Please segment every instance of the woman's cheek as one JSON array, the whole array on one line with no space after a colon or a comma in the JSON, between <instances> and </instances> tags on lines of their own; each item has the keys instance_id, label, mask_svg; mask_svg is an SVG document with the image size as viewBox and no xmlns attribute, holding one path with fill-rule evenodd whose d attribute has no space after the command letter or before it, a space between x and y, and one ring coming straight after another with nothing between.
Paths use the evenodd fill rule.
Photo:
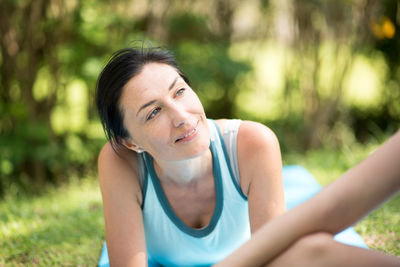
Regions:
<instances>
[{"instance_id":1,"label":"woman's cheek","mask_svg":"<svg viewBox=\"0 0 400 267\"><path fill-rule=\"evenodd\" d=\"M199 107L200 109L200 106L202 110L203 108L203 106L200 100L196 94L194 92L190 99L191 106Z\"/></svg>"}]
</instances>

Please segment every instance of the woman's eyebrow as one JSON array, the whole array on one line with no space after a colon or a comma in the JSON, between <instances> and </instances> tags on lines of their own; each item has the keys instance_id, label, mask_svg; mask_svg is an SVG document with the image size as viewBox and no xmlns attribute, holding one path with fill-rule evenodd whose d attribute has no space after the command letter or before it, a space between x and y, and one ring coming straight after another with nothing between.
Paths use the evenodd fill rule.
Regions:
<instances>
[{"instance_id":1,"label":"woman's eyebrow","mask_svg":"<svg viewBox=\"0 0 400 267\"><path fill-rule=\"evenodd\" d=\"M157 101L155 100L151 100L140 107L136 115L137 117L139 113L139 112L145 108L155 103ZM177 76L171 84L168 89L169 92L172 88L173 88L180 76Z\"/></svg>"},{"instance_id":2,"label":"woman's eyebrow","mask_svg":"<svg viewBox=\"0 0 400 267\"><path fill-rule=\"evenodd\" d=\"M173 88L180 76L177 76L174 80L169 87L168 91L169 89L169 91Z\"/></svg>"},{"instance_id":3,"label":"woman's eyebrow","mask_svg":"<svg viewBox=\"0 0 400 267\"><path fill-rule=\"evenodd\" d=\"M145 108L155 103L156 101L157 100L152 100L150 101L145 104L141 106L136 115L137 117L139 113L139 112Z\"/></svg>"}]
</instances>

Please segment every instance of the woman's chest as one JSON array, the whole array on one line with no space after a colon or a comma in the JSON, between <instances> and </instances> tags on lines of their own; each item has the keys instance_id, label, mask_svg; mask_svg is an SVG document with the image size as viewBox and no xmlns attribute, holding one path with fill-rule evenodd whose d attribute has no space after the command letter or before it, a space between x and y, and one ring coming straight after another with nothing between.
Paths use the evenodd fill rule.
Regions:
<instances>
[{"instance_id":1,"label":"woman's chest","mask_svg":"<svg viewBox=\"0 0 400 267\"><path fill-rule=\"evenodd\" d=\"M188 226L192 228L197 228L197 229L206 227L209 223L213 215L216 201L216 195L213 177L212 176L196 184L189 185L184 187L178 186L163 186L163 190L171 208L176 215Z\"/></svg>"}]
</instances>

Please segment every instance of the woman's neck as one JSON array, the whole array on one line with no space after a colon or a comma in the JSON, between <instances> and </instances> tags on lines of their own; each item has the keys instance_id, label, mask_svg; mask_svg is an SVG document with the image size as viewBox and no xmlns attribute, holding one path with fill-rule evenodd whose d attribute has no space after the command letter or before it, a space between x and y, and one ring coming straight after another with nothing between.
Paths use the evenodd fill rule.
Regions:
<instances>
[{"instance_id":1,"label":"woman's neck","mask_svg":"<svg viewBox=\"0 0 400 267\"><path fill-rule=\"evenodd\" d=\"M210 150L207 150L206 152L194 158L178 161L159 161L161 160L154 161L154 167L157 175L161 182L166 183L171 183L175 184L179 186L185 186L191 183L196 182L203 177L207 177L211 174L212 175L213 168L212 161L212 155Z\"/></svg>"}]
</instances>

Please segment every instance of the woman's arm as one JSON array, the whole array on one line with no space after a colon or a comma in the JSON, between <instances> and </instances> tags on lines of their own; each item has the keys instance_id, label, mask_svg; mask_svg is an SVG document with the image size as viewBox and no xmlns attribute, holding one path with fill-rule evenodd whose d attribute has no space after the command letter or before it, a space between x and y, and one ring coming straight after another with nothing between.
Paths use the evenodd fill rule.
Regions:
<instances>
[{"instance_id":1,"label":"woman's arm","mask_svg":"<svg viewBox=\"0 0 400 267\"><path fill-rule=\"evenodd\" d=\"M400 189L400 131L374 153L362 162L347 172L339 179L328 186L311 199L264 225L253 235L251 240L246 243L235 252L215 266L260 266L269 262L301 238L309 234L319 232L327 232L335 234L356 222L374 208Z\"/></svg>"},{"instance_id":2,"label":"woman's arm","mask_svg":"<svg viewBox=\"0 0 400 267\"><path fill-rule=\"evenodd\" d=\"M105 224L107 245L110 264L112 266L147 266L147 259L141 209L142 196L140 186L137 175L137 158L134 152L121 150L120 155L117 155L108 142L103 148L98 158L99 181L102 194Z\"/></svg>"},{"instance_id":3,"label":"woman's arm","mask_svg":"<svg viewBox=\"0 0 400 267\"><path fill-rule=\"evenodd\" d=\"M238 166L239 164L240 179L242 191L247 195L249 206L249 214L252 233L256 232L263 224L285 212L285 204L282 177L282 164L279 143L274 133L267 127L259 123L248 121L243 121L240 125L238 133L237 142Z\"/></svg>"}]
</instances>

